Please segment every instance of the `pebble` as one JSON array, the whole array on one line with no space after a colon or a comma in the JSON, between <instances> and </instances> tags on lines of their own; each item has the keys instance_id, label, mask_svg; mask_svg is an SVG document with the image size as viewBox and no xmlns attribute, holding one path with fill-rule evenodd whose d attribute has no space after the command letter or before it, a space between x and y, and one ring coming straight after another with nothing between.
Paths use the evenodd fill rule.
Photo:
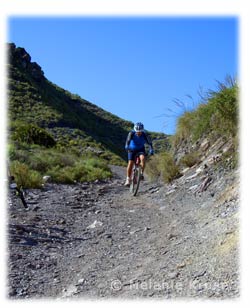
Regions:
<instances>
[{"instance_id":1,"label":"pebble","mask_svg":"<svg viewBox=\"0 0 250 308\"><path fill-rule=\"evenodd\" d=\"M169 279L173 279L179 276L180 273L178 272L170 272L172 273L168 273L167 275Z\"/></svg>"},{"instance_id":2,"label":"pebble","mask_svg":"<svg viewBox=\"0 0 250 308\"><path fill-rule=\"evenodd\" d=\"M82 284L86 281L84 280L86 279L82 278L78 280L77 285L77 286Z\"/></svg>"},{"instance_id":3,"label":"pebble","mask_svg":"<svg viewBox=\"0 0 250 308\"><path fill-rule=\"evenodd\" d=\"M175 192L177 190L173 189L169 191L165 194L167 196Z\"/></svg>"},{"instance_id":4,"label":"pebble","mask_svg":"<svg viewBox=\"0 0 250 308\"><path fill-rule=\"evenodd\" d=\"M91 229L95 228L99 226L102 226L104 224L102 222L95 220L92 224L87 227L87 229Z\"/></svg>"}]
</instances>

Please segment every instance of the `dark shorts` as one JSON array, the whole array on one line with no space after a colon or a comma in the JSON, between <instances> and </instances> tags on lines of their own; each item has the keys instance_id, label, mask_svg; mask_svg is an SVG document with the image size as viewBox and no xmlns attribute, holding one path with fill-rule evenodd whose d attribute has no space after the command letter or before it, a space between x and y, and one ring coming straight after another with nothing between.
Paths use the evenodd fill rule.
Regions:
<instances>
[{"instance_id":1,"label":"dark shorts","mask_svg":"<svg viewBox=\"0 0 250 308\"><path fill-rule=\"evenodd\" d=\"M145 153L145 147L144 147L140 149L135 151L128 151L128 160L133 160L135 159L135 155L139 153L145 155L146 151Z\"/></svg>"}]
</instances>

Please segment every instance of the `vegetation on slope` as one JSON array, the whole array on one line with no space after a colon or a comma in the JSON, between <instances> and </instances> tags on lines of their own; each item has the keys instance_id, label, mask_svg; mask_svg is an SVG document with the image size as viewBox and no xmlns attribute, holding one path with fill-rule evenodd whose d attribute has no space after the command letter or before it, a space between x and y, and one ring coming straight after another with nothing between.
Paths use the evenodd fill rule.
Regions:
<instances>
[{"instance_id":1,"label":"vegetation on slope","mask_svg":"<svg viewBox=\"0 0 250 308\"><path fill-rule=\"evenodd\" d=\"M178 120L176 133L173 139L173 145L176 147L181 144L185 140L189 140L190 142L194 142L206 136L209 140L214 141L219 137L223 136L225 138L233 137L237 136L238 130L238 118L239 114L238 93L238 88L237 83L230 79L231 80L224 83L218 83L218 91L208 91L204 102L201 103L196 110L189 112L185 112Z\"/></svg>"},{"instance_id":2,"label":"vegetation on slope","mask_svg":"<svg viewBox=\"0 0 250 308\"><path fill-rule=\"evenodd\" d=\"M194 111L185 111L179 118L177 123L177 127L175 135L171 136L171 149L168 155L158 155L149 163L147 171L152 179L160 177L167 182L172 181L175 177L179 175L182 167L190 167L200 162L200 160L203 154L201 150L193 150L196 146L193 144L201 144L202 140L206 139L211 145L220 139L225 142L231 141L231 145L227 152L223 154L222 158L220 162L226 167L230 166L232 168L237 167L238 157L238 137L239 109L238 94L239 90L236 82L229 77L224 83L218 83L218 89L214 91L209 90L203 100ZM177 163L176 153L185 148L185 153Z\"/></svg>"},{"instance_id":3,"label":"vegetation on slope","mask_svg":"<svg viewBox=\"0 0 250 308\"><path fill-rule=\"evenodd\" d=\"M89 181L110 177L111 175L108 165L113 164L125 165L126 155L124 144L128 131L132 129L133 123L121 119L74 94L70 93L47 80L40 66L32 61L28 53L22 48L18 48L13 44L9 44L8 82L9 116L9 157L11 170L19 183L27 187L40 187L43 175L50 175L53 182L70 183ZM225 140L232 140L232 145L228 152L224 154L224 161L230 159L234 168L237 164L239 106L238 101L238 84L229 78L225 83L218 83L219 87L216 91L209 91L195 110L185 112L178 118L176 133L167 140L165 134L151 133L157 153L149 162L147 172L151 178L161 177L164 181L169 182L180 175L181 167L191 167L200 161L202 154L200 150L192 150L194 144L200 143L205 138L212 143L221 138ZM176 159L176 153L185 147L185 154L180 159Z\"/></svg>"},{"instance_id":4,"label":"vegetation on slope","mask_svg":"<svg viewBox=\"0 0 250 308\"><path fill-rule=\"evenodd\" d=\"M8 140L10 152L9 156L11 168L18 181L24 185L20 175L21 170L25 170L26 174L35 174L36 181L26 181L25 186L35 187L40 185L42 176L46 174L51 175L53 181L65 183L73 183L77 181L87 181L109 177L111 173L107 166L111 164L125 165L126 155L124 148L125 140L128 132L133 126L132 122L126 121L67 91L59 87L46 79L40 66L36 62L31 62L31 58L24 48L18 48L13 44L9 44L8 83L8 96L9 106L8 110L9 126L9 136ZM166 135L152 132L152 136L156 141L156 146L159 151L166 149ZM70 166L64 157L70 158ZM57 163L58 157L61 157L61 163ZM40 168L41 164L45 167ZM78 173L77 168L81 169Z\"/></svg>"}]
</instances>

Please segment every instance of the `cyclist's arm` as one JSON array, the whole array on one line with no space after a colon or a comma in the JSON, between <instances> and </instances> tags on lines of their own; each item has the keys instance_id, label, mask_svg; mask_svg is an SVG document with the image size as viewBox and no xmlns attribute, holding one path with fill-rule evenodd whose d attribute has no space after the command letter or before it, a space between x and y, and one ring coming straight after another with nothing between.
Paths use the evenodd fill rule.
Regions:
<instances>
[{"instance_id":1,"label":"cyclist's arm","mask_svg":"<svg viewBox=\"0 0 250 308\"><path fill-rule=\"evenodd\" d=\"M145 138L146 142L150 147L151 150L153 150L153 146L151 138L148 134L145 133Z\"/></svg>"},{"instance_id":2,"label":"cyclist's arm","mask_svg":"<svg viewBox=\"0 0 250 308\"><path fill-rule=\"evenodd\" d=\"M128 150L129 149L129 145L132 138L133 132L129 132L128 136L127 137L125 145L125 149Z\"/></svg>"}]
</instances>

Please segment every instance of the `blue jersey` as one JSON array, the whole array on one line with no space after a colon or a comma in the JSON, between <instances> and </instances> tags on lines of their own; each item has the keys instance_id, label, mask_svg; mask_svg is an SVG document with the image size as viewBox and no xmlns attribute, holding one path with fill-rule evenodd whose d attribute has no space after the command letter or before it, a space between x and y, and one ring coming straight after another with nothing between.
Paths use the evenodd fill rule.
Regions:
<instances>
[{"instance_id":1,"label":"blue jersey","mask_svg":"<svg viewBox=\"0 0 250 308\"><path fill-rule=\"evenodd\" d=\"M135 151L143 149L145 144L148 144L152 150L152 142L148 135L144 132L139 136L134 132L136 131L131 131L128 135L126 142L125 147L127 150Z\"/></svg>"}]
</instances>

